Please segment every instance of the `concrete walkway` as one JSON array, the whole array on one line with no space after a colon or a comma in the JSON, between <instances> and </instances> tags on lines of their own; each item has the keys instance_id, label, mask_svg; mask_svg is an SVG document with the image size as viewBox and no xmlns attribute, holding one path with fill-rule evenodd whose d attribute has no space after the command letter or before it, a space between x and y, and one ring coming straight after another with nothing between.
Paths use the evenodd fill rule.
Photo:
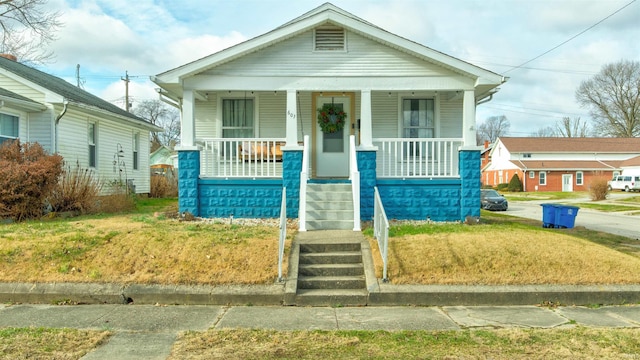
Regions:
<instances>
[{"instance_id":1,"label":"concrete walkway","mask_svg":"<svg viewBox=\"0 0 640 360\"><path fill-rule=\"evenodd\" d=\"M640 328L640 306L620 306L593 308L579 307L493 306L472 307L466 306L420 307L354 307L338 308L316 307L250 306L239 307L209 306L98 305L58 306L54 305L0 305L0 327L40 327L109 330L116 333L107 343L87 355L82 359L166 359L179 333L186 330L203 331L210 329L228 329L233 328L287 330L453 330L485 328L535 328L546 329L579 326L617 328Z\"/></svg>"}]
</instances>

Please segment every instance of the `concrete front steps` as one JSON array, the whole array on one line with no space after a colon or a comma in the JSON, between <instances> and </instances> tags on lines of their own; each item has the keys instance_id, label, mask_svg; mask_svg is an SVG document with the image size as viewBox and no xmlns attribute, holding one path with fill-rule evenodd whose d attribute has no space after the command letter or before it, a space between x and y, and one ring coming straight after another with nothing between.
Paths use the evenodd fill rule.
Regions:
<instances>
[{"instance_id":1,"label":"concrete front steps","mask_svg":"<svg viewBox=\"0 0 640 360\"><path fill-rule=\"evenodd\" d=\"M353 218L354 214L351 183L308 183L307 188L306 219L306 229L310 231L335 229L350 230L354 228Z\"/></svg>"},{"instance_id":2,"label":"concrete front steps","mask_svg":"<svg viewBox=\"0 0 640 360\"><path fill-rule=\"evenodd\" d=\"M315 239L311 241L299 241L299 250L297 272L295 304L301 306L363 306L367 304L368 295L361 243L362 234L351 232L353 237L331 237L324 239Z\"/></svg>"}]
</instances>

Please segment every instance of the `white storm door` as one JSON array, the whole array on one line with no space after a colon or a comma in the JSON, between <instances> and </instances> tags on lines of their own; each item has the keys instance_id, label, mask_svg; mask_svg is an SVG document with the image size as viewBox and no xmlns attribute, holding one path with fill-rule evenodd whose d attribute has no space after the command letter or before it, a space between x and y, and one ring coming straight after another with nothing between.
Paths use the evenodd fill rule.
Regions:
<instances>
[{"instance_id":1,"label":"white storm door","mask_svg":"<svg viewBox=\"0 0 640 360\"><path fill-rule=\"evenodd\" d=\"M347 114L345 121L345 125L343 129L334 133L324 133L319 126L317 119L317 108L314 112L315 125L316 129L315 142L315 155L316 177L348 177L349 173L349 137L351 124L350 103L350 98L346 96L318 96L316 99L316 107L321 108L326 104L332 104L337 107L341 107Z\"/></svg>"},{"instance_id":2,"label":"white storm door","mask_svg":"<svg viewBox=\"0 0 640 360\"><path fill-rule=\"evenodd\" d=\"M571 174L563 174L562 177L562 191L565 192L572 192L573 190L573 175Z\"/></svg>"}]
</instances>

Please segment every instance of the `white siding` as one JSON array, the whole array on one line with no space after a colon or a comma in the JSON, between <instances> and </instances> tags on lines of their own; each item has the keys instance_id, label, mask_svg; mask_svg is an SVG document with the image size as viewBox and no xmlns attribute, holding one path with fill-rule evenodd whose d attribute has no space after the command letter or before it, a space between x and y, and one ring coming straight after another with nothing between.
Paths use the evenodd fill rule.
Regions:
<instances>
[{"instance_id":1,"label":"white siding","mask_svg":"<svg viewBox=\"0 0 640 360\"><path fill-rule=\"evenodd\" d=\"M286 125L285 121L286 105L286 92L281 92L276 94L272 93L260 93L259 98L258 112L259 114L259 128L256 133L257 137L268 138L282 138L286 137Z\"/></svg>"},{"instance_id":2,"label":"white siding","mask_svg":"<svg viewBox=\"0 0 640 360\"><path fill-rule=\"evenodd\" d=\"M282 75L308 77L313 76L370 76L374 75L379 76L455 76L454 72L419 59L411 55L381 44L352 32L347 32L347 51L313 51L313 31L309 31L302 34L210 70L202 74L232 76L239 75L248 77L255 76L275 76Z\"/></svg>"},{"instance_id":3,"label":"white siding","mask_svg":"<svg viewBox=\"0 0 640 360\"><path fill-rule=\"evenodd\" d=\"M28 98L36 102L45 103L45 94L22 83L14 80L0 73L0 87L10 91Z\"/></svg>"},{"instance_id":4,"label":"white siding","mask_svg":"<svg viewBox=\"0 0 640 360\"><path fill-rule=\"evenodd\" d=\"M398 103L398 98L397 94L388 95L388 93L374 92L372 95L372 108L373 138L395 138L399 136L398 127L398 118L399 114Z\"/></svg>"},{"instance_id":5,"label":"white siding","mask_svg":"<svg viewBox=\"0 0 640 360\"><path fill-rule=\"evenodd\" d=\"M196 102L195 115L194 114L196 120L195 133L196 138L217 137L221 137L221 134L218 135L219 127L216 121L218 118L217 108L218 98L215 94L209 94L207 102Z\"/></svg>"},{"instance_id":6,"label":"white siding","mask_svg":"<svg viewBox=\"0 0 640 360\"><path fill-rule=\"evenodd\" d=\"M64 158L66 163L72 166L78 164L83 168L88 168L88 122L95 122L97 127L97 135L96 148L97 154L95 171L105 186L105 191L109 190L107 185L116 180L122 180L133 179L137 193L149 193L149 179L150 175L149 160L149 131L130 126L108 119L102 119L92 116L88 116L79 112L70 110L62 119L59 124L59 152ZM133 170L133 136L135 132L139 132L140 138L138 170ZM120 175L118 166L113 163L120 160L124 162L124 172ZM117 158L117 151L122 148L122 158Z\"/></svg>"},{"instance_id":7,"label":"white siding","mask_svg":"<svg viewBox=\"0 0 640 360\"><path fill-rule=\"evenodd\" d=\"M46 110L42 112L28 113L28 121L26 121L26 140L30 142L38 142L47 152L52 153L56 151L53 148L53 131L54 133L53 120L54 116L52 110Z\"/></svg>"},{"instance_id":8,"label":"white siding","mask_svg":"<svg viewBox=\"0 0 640 360\"><path fill-rule=\"evenodd\" d=\"M448 101L444 99L438 99L439 111L440 133L439 137L446 138L462 138L462 132L463 104L462 100L452 101Z\"/></svg>"}]
</instances>

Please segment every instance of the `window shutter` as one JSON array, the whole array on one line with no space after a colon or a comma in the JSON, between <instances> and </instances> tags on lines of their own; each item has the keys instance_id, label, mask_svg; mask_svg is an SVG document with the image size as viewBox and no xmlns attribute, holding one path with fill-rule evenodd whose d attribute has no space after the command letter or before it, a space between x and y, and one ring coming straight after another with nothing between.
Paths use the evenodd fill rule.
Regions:
<instances>
[{"instance_id":1,"label":"window shutter","mask_svg":"<svg viewBox=\"0 0 640 360\"><path fill-rule=\"evenodd\" d=\"M336 27L332 26L330 27L320 27L315 30L315 50L326 51L345 50L345 33L343 28Z\"/></svg>"}]
</instances>

